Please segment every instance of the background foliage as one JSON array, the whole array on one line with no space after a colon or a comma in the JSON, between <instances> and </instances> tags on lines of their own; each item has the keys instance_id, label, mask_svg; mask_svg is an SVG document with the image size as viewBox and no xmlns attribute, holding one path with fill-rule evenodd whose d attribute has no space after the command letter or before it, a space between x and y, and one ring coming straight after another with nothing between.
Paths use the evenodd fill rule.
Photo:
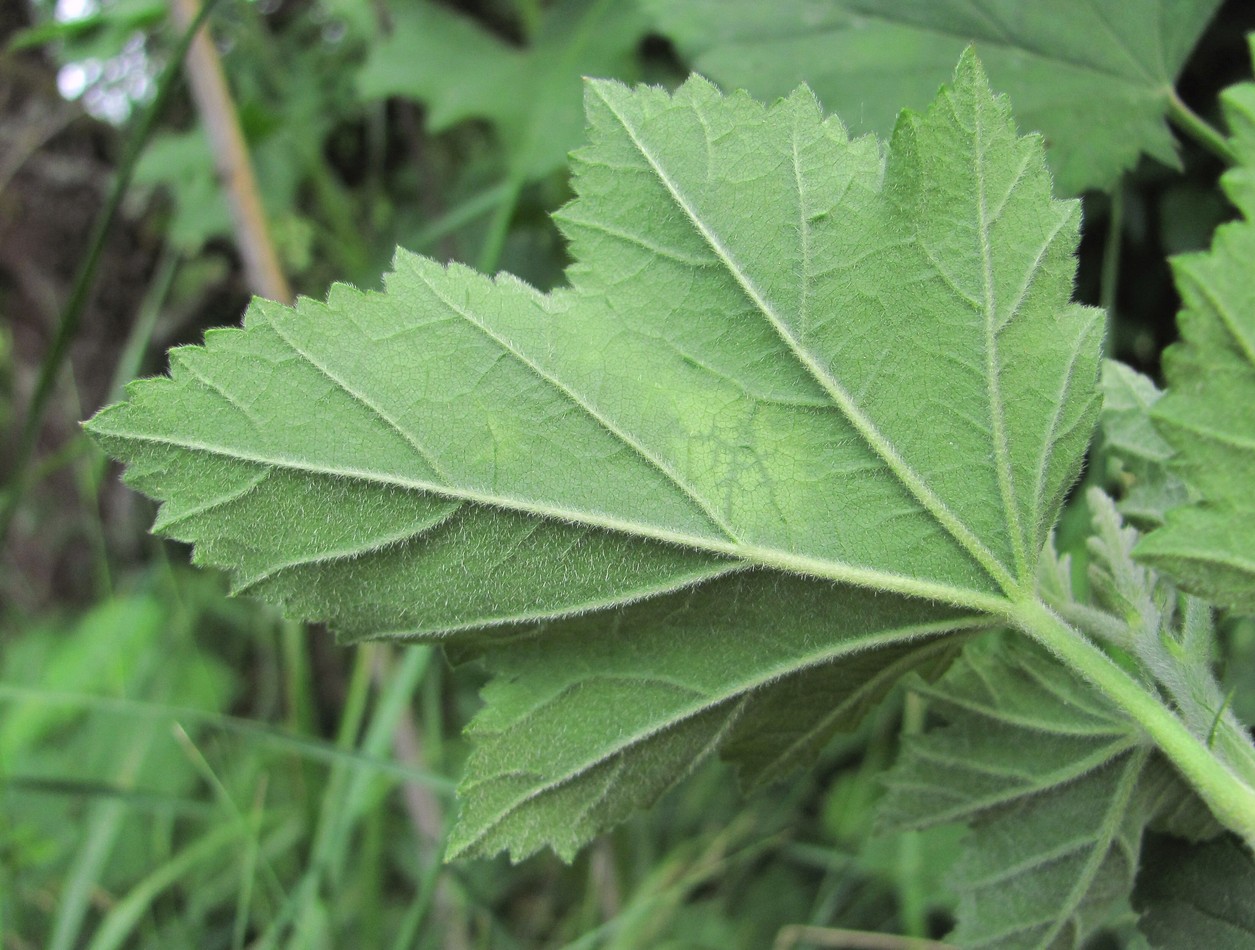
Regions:
<instances>
[{"instance_id":1,"label":"background foliage","mask_svg":"<svg viewBox=\"0 0 1255 950\"><path fill-rule=\"evenodd\" d=\"M932 936L946 933L958 904L953 882L980 869L957 867L957 827L903 812L895 834L870 831L871 806L886 792L877 777L923 723L922 706L895 693L855 732L827 745L818 768L740 799L724 767L714 763L565 866L546 854L513 868L501 860L440 866L454 783L467 752L459 733L478 705L475 673L450 677L439 652L371 645L347 651L247 600L223 600L224 579L187 569L185 550L144 537L153 513L80 437L76 425L135 375L163 372L166 347L199 340L205 326L235 323L248 295L195 107L179 90L145 147L68 364L58 378L2 554L0 607L0 946L732 947L815 946L820 937L798 925ZM213 21L283 267L298 291L320 300L333 279L376 288L396 246L517 274L545 290L559 281L567 250L547 214L570 198L565 152L583 142L582 74L676 85L691 66L768 98L810 80L828 109L882 131L901 105L924 106L973 37L996 85L1027 104L1020 124L1050 130L1059 186L1084 198L1078 299L1110 308L1109 352L1156 377L1178 307L1165 256L1208 247L1214 227L1234 213L1215 186L1221 163L1165 126L1172 75L1180 100L1220 126L1218 92L1251 72L1244 36L1255 24L1247 3L1143 4L1132 54L1118 57L1094 24L1057 16L1058 34L1035 46L1029 93L998 84L1028 41L1005 45L1006 66L979 46L984 34L957 26L952 49L919 41L920 20L842 35L861 5L833 3L832 43L847 44L852 77L813 72L805 51L772 49L798 33L784 11L765 29L751 14L767 5L681 3L512 0L222 3ZM0 407L6 477L89 230L135 125L124 118L151 94L133 71L154 76L176 43L160 2L116 0L81 22L57 22L49 3L7 4L0 13L0 141L0 259ZM1161 858L1177 871L1139 879L1135 903L1173 892L1151 919L1167 933L1217 898L1190 884L1190 860ZM1233 621L1221 631L1234 707L1250 721L1255 629ZM1075 741L1108 742L1110 765L1089 778L1117 783L1143 766L1091 709ZM1079 494L1066 511L1058 545L1081 567L1091 513ZM910 747L910 756L939 755L972 724L965 714ZM1102 117L1031 97L1032 88L1102 99ZM930 701L941 716L975 687L957 676L936 683ZM1061 78L1049 69L1079 36L1093 39L1085 63ZM1113 484L1130 472L1103 454L1089 466L1089 481ZM1155 398L1140 380L1110 380L1133 406ZM1160 501L1128 496L1124 516L1164 510ZM79 68L86 87L73 103L57 93ZM865 90L855 107L838 99L839 87ZM755 64L789 66L780 78ZM996 813L979 833L997 833Z\"/></svg>"}]
</instances>

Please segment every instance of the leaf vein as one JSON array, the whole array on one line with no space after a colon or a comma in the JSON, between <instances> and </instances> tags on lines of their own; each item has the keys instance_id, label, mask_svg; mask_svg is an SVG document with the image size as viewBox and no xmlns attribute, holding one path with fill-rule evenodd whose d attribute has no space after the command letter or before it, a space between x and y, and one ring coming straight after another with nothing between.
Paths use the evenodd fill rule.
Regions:
<instances>
[{"instance_id":1,"label":"leaf vein","mask_svg":"<svg viewBox=\"0 0 1255 950\"><path fill-rule=\"evenodd\" d=\"M277 336L298 356L336 385L356 402L364 407L396 434L400 436L438 476L447 481L449 476L442 469L436 457L409 432L383 410L372 402L367 396L336 376L329 368L318 361L292 341L275 322L270 320L268 314L265 319Z\"/></svg>"},{"instance_id":2,"label":"leaf vein","mask_svg":"<svg viewBox=\"0 0 1255 950\"><path fill-rule=\"evenodd\" d=\"M721 692L708 694L708 700L672 714L665 722L649 726L608 744L606 749L520 796L506 806L493 819L480 822L478 838L483 838L518 810L534 800L576 780L604 762L609 761L697 716L731 703L743 703L750 693L772 682L855 653L908 640L940 635L964 627L966 621L979 624L986 618L954 618L950 620L918 624L884 633L878 633L852 641L845 641L805 657L799 657L785 668L759 669L756 675L725 687ZM499 773L483 781L499 779L503 773Z\"/></svg>"},{"instance_id":3,"label":"leaf vein","mask_svg":"<svg viewBox=\"0 0 1255 950\"><path fill-rule=\"evenodd\" d=\"M658 541L745 561L750 564L853 585L927 599L1010 619L1012 606L1004 598L946 584L920 580L912 576L861 567L846 562L805 556L792 551L742 543L722 542L703 536L694 536L584 510L567 509L541 505L532 500L462 488L400 475L345 466L314 465L305 460L276 456L264 456L186 438L181 439L128 432L124 436L131 441L199 451L226 458L276 466L309 473L348 477L423 491L435 495L603 529L638 538ZM116 435L97 425L93 431L102 436Z\"/></svg>"},{"instance_id":4,"label":"leaf vein","mask_svg":"<svg viewBox=\"0 0 1255 950\"><path fill-rule=\"evenodd\" d=\"M443 294L425 274L417 273L418 277L444 306L474 327L546 382L562 393L620 442L631 448L644 460L685 494L724 536L735 543L739 538L724 518L690 485L662 459L646 448L644 444L613 422L581 395L544 369L505 338L496 333L467 309L459 306Z\"/></svg>"},{"instance_id":5,"label":"leaf vein","mask_svg":"<svg viewBox=\"0 0 1255 950\"><path fill-rule=\"evenodd\" d=\"M1011 540L1018 578L1022 587L1031 588L1032 580L1028 554L1025 549L1024 532L1015 495L1000 376L1002 370L997 339L997 310L986 190L987 182L981 165L986 147L983 108L977 107L974 118L974 142L975 176L977 187L978 230L984 287L983 300L985 339L986 373L998 483Z\"/></svg>"},{"instance_id":6,"label":"leaf vein","mask_svg":"<svg viewBox=\"0 0 1255 950\"><path fill-rule=\"evenodd\" d=\"M846 390L799 341L789 328L787 323L749 277L717 235L710 229L623 113L594 86L605 105L620 123L636 148L647 161L659 180L727 269L745 294L816 381L828 392L845 416L876 454L880 456L901 483L947 531L970 556L979 563L1009 595L1020 587L993 554L925 483L857 405Z\"/></svg>"}]
</instances>

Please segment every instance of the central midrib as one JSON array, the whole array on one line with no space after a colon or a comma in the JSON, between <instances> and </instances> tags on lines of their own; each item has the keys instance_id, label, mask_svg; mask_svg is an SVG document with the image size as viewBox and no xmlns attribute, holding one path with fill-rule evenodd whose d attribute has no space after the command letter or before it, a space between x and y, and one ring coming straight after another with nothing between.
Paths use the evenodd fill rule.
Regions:
<instances>
[{"instance_id":1,"label":"central midrib","mask_svg":"<svg viewBox=\"0 0 1255 950\"><path fill-rule=\"evenodd\" d=\"M979 105L975 111L975 176L977 183L978 226L982 271L982 308L984 317L986 382L999 490L1011 540L1017 576L1022 584L1031 583L1031 573L1014 483L1000 378L1001 366L998 343L997 303L990 240L991 221L987 201L986 176L981 165L984 147L983 111Z\"/></svg>"},{"instance_id":2,"label":"central midrib","mask_svg":"<svg viewBox=\"0 0 1255 950\"><path fill-rule=\"evenodd\" d=\"M395 474L346 466L316 465L304 459L254 452L192 439L107 430L97 418L89 428L103 437L172 447L316 475L351 478L366 482L418 491L446 498L553 519L649 541L658 541L699 552L733 558L748 564L893 593L922 598L1003 617L1011 616L1012 602L1008 598L974 589L861 567L841 561L811 557L776 548L693 535L636 522L630 522L581 509L570 509L539 505L533 500L482 492Z\"/></svg>"}]
</instances>

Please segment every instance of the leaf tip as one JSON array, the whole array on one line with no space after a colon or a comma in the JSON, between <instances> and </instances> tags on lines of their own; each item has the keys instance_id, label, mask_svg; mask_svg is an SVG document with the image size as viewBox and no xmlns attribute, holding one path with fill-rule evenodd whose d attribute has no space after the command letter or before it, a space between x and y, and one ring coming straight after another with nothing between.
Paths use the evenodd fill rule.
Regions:
<instances>
[{"instance_id":1,"label":"leaf tip","mask_svg":"<svg viewBox=\"0 0 1255 950\"><path fill-rule=\"evenodd\" d=\"M981 83L988 89L988 78L980 59L973 44L969 44L963 49L955 69L954 79L955 83L974 84Z\"/></svg>"},{"instance_id":2,"label":"leaf tip","mask_svg":"<svg viewBox=\"0 0 1255 950\"><path fill-rule=\"evenodd\" d=\"M630 88L619 80L585 76L582 79L584 91L585 112L591 116L591 105L598 101L603 102L608 102L624 94L630 94Z\"/></svg>"},{"instance_id":3,"label":"leaf tip","mask_svg":"<svg viewBox=\"0 0 1255 950\"><path fill-rule=\"evenodd\" d=\"M956 65L951 81L942 87L940 99L948 92L972 101L981 101L993 103L998 112L1010 116L1011 112L1010 104L1006 96L995 91L975 46L970 44L963 51Z\"/></svg>"}]
</instances>

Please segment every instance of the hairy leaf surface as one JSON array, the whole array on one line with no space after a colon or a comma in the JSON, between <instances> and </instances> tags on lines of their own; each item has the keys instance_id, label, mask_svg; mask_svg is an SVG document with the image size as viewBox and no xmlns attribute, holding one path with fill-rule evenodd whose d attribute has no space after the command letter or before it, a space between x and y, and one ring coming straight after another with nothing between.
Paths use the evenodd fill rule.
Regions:
<instances>
[{"instance_id":1,"label":"hairy leaf surface","mask_svg":"<svg viewBox=\"0 0 1255 950\"><path fill-rule=\"evenodd\" d=\"M1169 767L1156 757L1137 728L1056 661L1028 643L1003 639L974 644L934 687L923 690L950 724L914 739L888 777L889 792L882 806L881 822L893 829L921 828L959 821L973 827L952 883L960 897L959 924L951 939L963 947L1034 948L1075 948L1100 928L1127 923L1143 830L1156 817L1197 812L1197 804Z\"/></svg>"},{"instance_id":2,"label":"hairy leaf surface","mask_svg":"<svg viewBox=\"0 0 1255 950\"><path fill-rule=\"evenodd\" d=\"M925 116L904 115L887 149L872 139L851 140L804 89L769 109L695 78L674 94L592 81L586 94L592 144L575 157L576 200L558 216L576 259L567 288L545 296L507 276L491 279L401 252L383 294L336 287L325 303L253 304L241 329L210 332L204 345L171 352L171 378L144 381L89 425L140 489L164 501L157 530L194 543L198 560L230 568L238 588L283 602L291 613L328 620L345 636L474 637L493 627L512 678L490 692L457 848L531 850L547 840L565 852L680 776L699 753L720 744L758 778L802 761L847 714L869 703L885 670L931 664L939 654L922 638L981 625L1033 591L1037 556L1082 458L1097 412L1098 312L1069 305L1078 208L1052 199L1039 139L1017 137L1006 103L992 95L973 56ZM653 701L631 720L619 686L638 648ZM728 602L773 635L729 668L727 639L747 638ZM563 739L530 749L502 736L546 703L535 725ZM539 660L514 645L520 623ZM698 613L721 617L722 638ZM788 742L763 745L769 728Z\"/></svg>"},{"instance_id":3,"label":"hairy leaf surface","mask_svg":"<svg viewBox=\"0 0 1255 950\"><path fill-rule=\"evenodd\" d=\"M596 832L626 817L630 808L649 803L717 747L754 783L774 779L811 760L837 730L851 728L905 673L938 671L951 660L958 645L939 635L982 623L979 617L942 614L925 601L876 597L868 592L753 571L639 604L607 617L598 615L520 632L488 651L488 666L497 676L483 694L488 705L469 730L476 743L462 792L466 798L462 820L449 846L452 854L487 854L509 848L517 859L547 844L568 859Z\"/></svg>"},{"instance_id":4,"label":"hairy leaf surface","mask_svg":"<svg viewBox=\"0 0 1255 950\"><path fill-rule=\"evenodd\" d=\"M1244 220L1219 227L1210 251L1174 258L1174 274L1185 306L1177 318L1183 341L1164 352L1167 393L1156 405L1152 417L1177 454L1172 465L1201 502L1172 510L1164 527L1147 535L1137 550L1138 557L1177 578L1185 588L1218 604L1255 613L1255 442L1255 283L1251 276L1255 269L1255 84L1245 82L1222 95L1238 166L1221 179L1225 190L1242 214Z\"/></svg>"},{"instance_id":5,"label":"hairy leaf surface","mask_svg":"<svg viewBox=\"0 0 1255 950\"><path fill-rule=\"evenodd\" d=\"M644 0L661 31L674 39L698 71L731 88L744 88L769 101L804 81L856 131L887 132L902 106L923 107L948 75L954 60L966 45L974 43L995 85L1010 94L1021 126L1041 132L1050 144L1051 165L1060 189L1067 194L1109 185L1144 152L1170 165L1176 163L1175 146L1164 119L1175 78L1220 0L1056 0L1050 4L1004 0L789 0L767 4L749 0Z\"/></svg>"}]
</instances>

